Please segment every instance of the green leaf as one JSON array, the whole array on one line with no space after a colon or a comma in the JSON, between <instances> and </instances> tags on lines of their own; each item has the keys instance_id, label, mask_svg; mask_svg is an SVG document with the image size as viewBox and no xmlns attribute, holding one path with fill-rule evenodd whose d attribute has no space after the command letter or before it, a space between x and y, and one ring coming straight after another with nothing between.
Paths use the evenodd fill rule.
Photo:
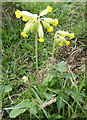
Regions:
<instances>
[{"instance_id":1,"label":"green leaf","mask_svg":"<svg viewBox=\"0 0 87 120\"><path fill-rule=\"evenodd\" d=\"M20 103L16 105L12 111L10 112L10 116L11 118L15 118L22 113L23 113L28 109L26 108L30 108L31 107L31 103L29 99L27 99L20 102ZM25 108L25 109L24 110L24 108Z\"/></svg>"},{"instance_id":2,"label":"green leaf","mask_svg":"<svg viewBox=\"0 0 87 120\"><path fill-rule=\"evenodd\" d=\"M66 63L63 61L60 62L56 65L55 65L52 67L60 72L67 72L67 70Z\"/></svg>"},{"instance_id":3,"label":"green leaf","mask_svg":"<svg viewBox=\"0 0 87 120\"><path fill-rule=\"evenodd\" d=\"M12 90L12 86L10 85L5 85L4 88L4 93L9 92Z\"/></svg>"},{"instance_id":4,"label":"green leaf","mask_svg":"<svg viewBox=\"0 0 87 120\"><path fill-rule=\"evenodd\" d=\"M37 104L33 102L31 105L30 112L32 114L36 115L37 113Z\"/></svg>"}]
</instances>

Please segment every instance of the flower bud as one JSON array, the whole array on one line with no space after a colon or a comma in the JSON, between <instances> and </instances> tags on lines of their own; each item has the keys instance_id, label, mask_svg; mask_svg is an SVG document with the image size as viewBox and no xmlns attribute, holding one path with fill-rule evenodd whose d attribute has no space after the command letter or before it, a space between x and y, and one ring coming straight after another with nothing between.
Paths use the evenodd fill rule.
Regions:
<instances>
[{"instance_id":1,"label":"flower bud","mask_svg":"<svg viewBox=\"0 0 87 120\"><path fill-rule=\"evenodd\" d=\"M36 31L37 27L37 22L33 22L31 26L30 31L31 33Z\"/></svg>"},{"instance_id":2,"label":"flower bud","mask_svg":"<svg viewBox=\"0 0 87 120\"><path fill-rule=\"evenodd\" d=\"M42 21L43 26L47 29L50 28L50 24L45 21Z\"/></svg>"},{"instance_id":3,"label":"flower bud","mask_svg":"<svg viewBox=\"0 0 87 120\"><path fill-rule=\"evenodd\" d=\"M40 38L43 38L44 36L43 29L41 23L39 21L38 29L38 33Z\"/></svg>"},{"instance_id":4,"label":"flower bud","mask_svg":"<svg viewBox=\"0 0 87 120\"><path fill-rule=\"evenodd\" d=\"M33 14L27 11L22 11L21 14L21 16L29 20L29 19L34 18L32 19L37 18L37 14Z\"/></svg>"},{"instance_id":5,"label":"flower bud","mask_svg":"<svg viewBox=\"0 0 87 120\"><path fill-rule=\"evenodd\" d=\"M66 31L67 32L59 30L58 33L63 37L65 37L69 35L70 34Z\"/></svg>"},{"instance_id":6,"label":"flower bud","mask_svg":"<svg viewBox=\"0 0 87 120\"><path fill-rule=\"evenodd\" d=\"M23 32L27 32L26 33L30 30L32 26L32 22L31 21L28 25L27 24L23 30Z\"/></svg>"},{"instance_id":7,"label":"flower bud","mask_svg":"<svg viewBox=\"0 0 87 120\"><path fill-rule=\"evenodd\" d=\"M46 9L42 11L41 12L39 16L43 16L48 13L47 9Z\"/></svg>"},{"instance_id":8,"label":"flower bud","mask_svg":"<svg viewBox=\"0 0 87 120\"><path fill-rule=\"evenodd\" d=\"M54 20L55 19L49 18L42 18L43 20L50 24L53 24Z\"/></svg>"},{"instance_id":9,"label":"flower bud","mask_svg":"<svg viewBox=\"0 0 87 120\"><path fill-rule=\"evenodd\" d=\"M23 76L22 79L22 81L23 79L25 84L28 80L27 76Z\"/></svg>"},{"instance_id":10,"label":"flower bud","mask_svg":"<svg viewBox=\"0 0 87 120\"><path fill-rule=\"evenodd\" d=\"M52 7L48 6L46 7L48 8L42 11L41 12L39 16L43 16L47 14L47 13L52 11Z\"/></svg>"}]
</instances>

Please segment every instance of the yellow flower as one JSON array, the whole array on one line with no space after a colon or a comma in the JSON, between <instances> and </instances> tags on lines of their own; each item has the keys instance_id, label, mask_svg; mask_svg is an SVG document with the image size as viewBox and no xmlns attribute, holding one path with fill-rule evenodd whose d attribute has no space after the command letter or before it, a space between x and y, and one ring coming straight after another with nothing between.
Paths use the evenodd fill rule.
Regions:
<instances>
[{"instance_id":1,"label":"yellow flower","mask_svg":"<svg viewBox=\"0 0 87 120\"><path fill-rule=\"evenodd\" d=\"M40 37L39 42L44 42L44 40L45 39L41 38Z\"/></svg>"},{"instance_id":2,"label":"yellow flower","mask_svg":"<svg viewBox=\"0 0 87 120\"><path fill-rule=\"evenodd\" d=\"M52 11L52 7L48 6L47 7L47 11L50 12Z\"/></svg>"},{"instance_id":3,"label":"yellow flower","mask_svg":"<svg viewBox=\"0 0 87 120\"><path fill-rule=\"evenodd\" d=\"M57 25L58 23L58 19L54 19L53 25Z\"/></svg>"},{"instance_id":4,"label":"yellow flower","mask_svg":"<svg viewBox=\"0 0 87 120\"><path fill-rule=\"evenodd\" d=\"M27 19L23 17L22 20L26 22L28 19Z\"/></svg>"},{"instance_id":5,"label":"yellow flower","mask_svg":"<svg viewBox=\"0 0 87 120\"><path fill-rule=\"evenodd\" d=\"M48 32L52 32L53 31L53 27L52 26L47 29Z\"/></svg>"},{"instance_id":6,"label":"yellow flower","mask_svg":"<svg viewBox=\"0 0 87 120\"><path fill-rule=\"evenodd\" d=\"M20 18L21 16L21 12L22 11L19 10L15 11L15 14L17 18Z\"/></svg>"},{"instance_id":7,"label":"yellow flower","mask_svg":"<svg viewBox=\"0 0 87 120\"><path fill-rule=\"evenodd\" d=\"M70 34L69 35L70 38L74 38L74 33L72 33Z\"/></svg>"},{"instance_id":8,"label":"yellow flower","mask_svg":"<svg viewBox=\"0 0 87 120\"><path fill-rule=\"evenodd\" d=\"M27 37L27 36L26 32L22 32L21 34L23 37Z\"/></svg>"},{"instance_id":9,"label":"yellow flower","mask_svg":"<svg viewBox=\"0 0 87 120\"><path fill-rule=\"evenodd\" d=\"M70 41L67 41L65 42L67 46L70 44Z\"/></svg>"},{"instance_id":10,"label":"yellow flower","mask_svg":"<svg viewBox=\"0 0 87 120\"><path fill-rule=\"evenodd\" d=\"M59 46L63 46L63 43L61 42L58 43Z\"/></svg>"}]
</instances>

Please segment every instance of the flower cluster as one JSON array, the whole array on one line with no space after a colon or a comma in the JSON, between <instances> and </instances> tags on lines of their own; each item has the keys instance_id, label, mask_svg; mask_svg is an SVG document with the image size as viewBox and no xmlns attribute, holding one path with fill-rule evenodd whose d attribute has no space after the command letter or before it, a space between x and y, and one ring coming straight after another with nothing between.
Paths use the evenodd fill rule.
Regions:
<instances>
[{"instance_id":1,"label":"flower cluster","mask_svg":"<svg viewBox=\"0 0 87 120\"><path fill-rule=\"evenodd\" d=\"M25 24L25 26L22 33L20 34L24 37L28 37L27 33L30 31L31 32L38 32L39 38L39 42L44 42L44 38L43 25L47 30L48 32L52 32L53 30L53 26L51 25L55 25L54 26L58 24L58 19L54 18L56 19L49 18L45 18L41 17L52 11L52 7L48 6L47 7L45 10L41 11L41 13L39 15L30 13L31 12L25 11L21 11L19 10L15 11L15 14L17 18L21 18L22 16L22 20L28 23Z\"/></svg>"},{"instance_id":2,"label":"flower cluster","mask_svg":"<svg viewBox=\"0 0 87 120\"><path fill-rule=\"evenodd\" d=\"M62 31L60 30L56 32L55 37L55 42L58 43L59 46L63 46L65 43L65 45L69 45L70 43L70 41L67 41L65 37L75 38L74 37L74 33L70 33L67 31Z\"/></svg>"}]
</instances>

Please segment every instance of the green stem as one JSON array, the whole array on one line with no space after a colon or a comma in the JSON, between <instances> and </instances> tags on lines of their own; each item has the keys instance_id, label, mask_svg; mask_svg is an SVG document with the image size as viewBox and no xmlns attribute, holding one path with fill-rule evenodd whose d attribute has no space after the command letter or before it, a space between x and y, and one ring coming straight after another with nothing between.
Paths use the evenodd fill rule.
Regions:
<instances>
[{"instance_id":1,"label":"green stem","mask_svg":"<svg viewBox=\"0 0 87 120\"><path fill-rule=\"evenodd\" d=\"M54 59L55 47L55 38L53 44L53 45L52 58L52 59L50 67L50 72L52 72L52 67Z\"/></svg>"},{"instance_id":2,"label":"green stem","mask_svg":"<svg viewBox=\"0 0 87 120\"><path fill-rule=\"evenodd\" d=\"M35 49L36 61L36 69L37 77L39 73L38 66L38 36L36 31L36 35L35 44Z\"/></svg>"}]
</instances>

